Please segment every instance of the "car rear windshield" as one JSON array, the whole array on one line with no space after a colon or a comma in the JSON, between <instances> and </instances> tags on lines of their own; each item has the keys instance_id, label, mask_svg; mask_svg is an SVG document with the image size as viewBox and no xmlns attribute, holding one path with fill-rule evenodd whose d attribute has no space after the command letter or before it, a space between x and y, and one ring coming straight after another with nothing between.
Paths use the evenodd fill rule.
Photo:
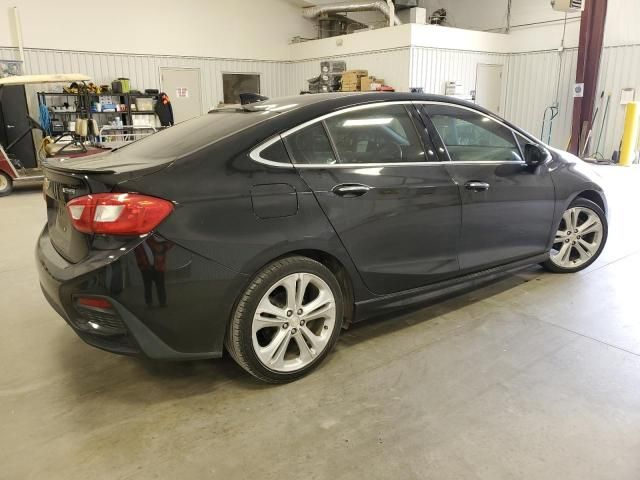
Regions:
<instances>
[{"instance_id":1,"label":"car rear windshield","mask_svg":"<svg viewBox=\"0 0 640 480\"><path fill-rule=\"evenodd\" d=\"M266 112L247 111L242 109L223 109L213 111L208 114L178 124L119 149L127 155L157 160L178 158L207 146L227 136L258 124L276 115Z\"/></svg>"}]
</instances>

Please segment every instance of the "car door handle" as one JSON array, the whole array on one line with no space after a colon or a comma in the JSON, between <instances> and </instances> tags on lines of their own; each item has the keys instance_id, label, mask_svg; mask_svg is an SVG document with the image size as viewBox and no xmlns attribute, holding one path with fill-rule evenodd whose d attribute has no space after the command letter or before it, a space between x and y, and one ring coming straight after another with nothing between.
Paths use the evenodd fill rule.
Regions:
<instances>
[{"instance_id":1,"label":"car door handle","mask_svg":"<svg viewBox=\"0 0 640 480\"><path fill-rule=\"evenodd\" d=\"M347 197L356 197L361 196L367 193L372 187L362 184L340 184L333 187L332 192L338 196Z\"/></svg>"},{"instance_id":2,"label":"car door handle","mask_svg":"<svg viewBox=\"0 0 640 480\"><path fill-rule=\"evenodd\" d=\"M8 124L7 123L6 128L15 128L15 126L13 125Z\"/></svg>"},{"instance_id":3,"label":"car door handle","mask_svg":"<svg viewBox=\"0 0 640 480\"><path fill-rule=\"evenodd\" d=\"M474 181L470 181L466 183L465 184L465 188L476 192L485 191L489 189L490 188L490 184L485 182Z\"/></svg>"}]
</instances>

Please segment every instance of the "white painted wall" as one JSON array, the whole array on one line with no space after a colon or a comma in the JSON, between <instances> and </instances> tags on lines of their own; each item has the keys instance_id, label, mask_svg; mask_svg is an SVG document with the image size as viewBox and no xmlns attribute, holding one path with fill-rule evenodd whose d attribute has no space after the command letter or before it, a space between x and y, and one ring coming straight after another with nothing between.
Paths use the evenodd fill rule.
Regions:
<instances>
[{"instance_id":1,"label":"white painted wall","mask_svg":"<svg viewBox=\"0 0 640 480\"><path fill-rule=\"evenodd\" d=\"M448 15L448 21L451 27L487 31L503 31L507 24L507 0L427 0L427 4L446 8ZM511 25L516 26L535 22L552 21L562 21L565 14L552 10L549 0L512 0Z\"/></svg>"},{"instance_id":2,"label":"white painted wall","mask_svg":"<svg viewBox=\"0 0 640 480\"><path fill-rule=\"evenodd\" d=\"M83 51L230 58L240 59L287 60L289 52L288 42L295 36L312 37L315 33L314 23L302 17L300 7L283 0L188 0L160 2L153 0L134 0L121 5L108 2L103 9L99 3L85 4L67 3L45 0L0 0L0 46L11 47L17 45L10 6L18 6L22 22L25 47Z\"/></svg>"},{"instance_id":3,"label":"white painted wall","mask_svg":"<svg viewBox=\"0 0 640 480\"><path fill-rule=\"evenodd\" d=\"M513 0L511 23L515 51L530 51L547 49L548 45L558 43L562 36L564 13L553 10L550 5L550 0ZM447 9L449 25L458 28L485 31L504 31L507 23L506 18L507 0L420 0L430 14L437 8L443 7ZM640 43L640 29L637 25L640 21L640 0L609 0L605 38L605 46L630 45ZM567 38L567 46L572 47L577 46L578 41L580 13L569 13L568 17ZM535 22L554 22L535 26L524 26Z\"/></svg>"},{"instance_id":4,"label":"white painted wall","mask_svg":"<svg viewBox=\"0 0 640 480\"><path fill-rule=\"evenodd\" d=\"M414 25L407 24L394 27L388 27L335 37L289 45L289 59L292 61L339 56L393 49L410 46L412 29Z\"/></svg>"},{"instance_id":5,"label":"white painted wall","mask_svg":"<svg viewBox=\"0 0 640 480\"><path fill-rule=\"evenodd\" d=\"M640 43L640 0L609 0L606 25L605 30L605 46L635 45Z\"/></svg>"}]
</instances>

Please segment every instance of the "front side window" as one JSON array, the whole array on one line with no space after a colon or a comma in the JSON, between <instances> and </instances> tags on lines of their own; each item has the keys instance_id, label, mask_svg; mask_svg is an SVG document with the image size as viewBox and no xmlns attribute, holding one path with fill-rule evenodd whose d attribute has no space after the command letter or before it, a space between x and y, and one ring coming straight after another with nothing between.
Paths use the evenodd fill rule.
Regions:
<instances>
[{"instance_id":1,"label":"front side window","mask_svg":"<svg viewBox=\"0 0 640 480\"><path fill-rule=\"evenodd\" d=\"M424 162L426 158L425 150L414 125L403 104L386 105L348 111L342 114L327 118L325 122L328 131L334 143L339 162L346 164ZM433 156L433 148L429 149Z\"/></svg>"},{"instance_id":2,"label":"front side window","mask_svg":"<svg viewBox=\"0 0 640 480\"><path fill-rule=\"evenodd\" d=\"M473 110L447 105L432 104L424 106L448 151L452 161L468 162L473 161L522 161L519 147L516 143L512 131L491 118Z\"/></svg>"}]
</instances>

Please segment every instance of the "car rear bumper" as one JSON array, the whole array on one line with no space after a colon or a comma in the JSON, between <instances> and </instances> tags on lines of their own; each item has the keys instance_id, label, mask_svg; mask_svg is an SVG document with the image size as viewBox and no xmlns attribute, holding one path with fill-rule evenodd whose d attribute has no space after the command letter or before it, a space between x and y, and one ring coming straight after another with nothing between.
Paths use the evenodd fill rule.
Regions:
<instances>
[{"instance_id":1,"label":"car rear bumper","mask_svg":"<svg viewBox=\"0 0 640 480\"><path fill-rule=\"evenodd\" d=\"M246 281L244 277L212 261L172 244L158 270L148 268L148 258L153 259L153 252L147 244L154 236L136 240L114 250L94 250L87 259L75 264L68 262L53 248L46 227L37 241L36 260L41 288L46 299L82 340L95 347L119 354L146 356L155 359L170 360L216 358L222 355L224 336L228 319L240 284ZM107 311L85 309L75 302L79 296L107 299L114 308Z\"/></svg>"}]
</instances>

